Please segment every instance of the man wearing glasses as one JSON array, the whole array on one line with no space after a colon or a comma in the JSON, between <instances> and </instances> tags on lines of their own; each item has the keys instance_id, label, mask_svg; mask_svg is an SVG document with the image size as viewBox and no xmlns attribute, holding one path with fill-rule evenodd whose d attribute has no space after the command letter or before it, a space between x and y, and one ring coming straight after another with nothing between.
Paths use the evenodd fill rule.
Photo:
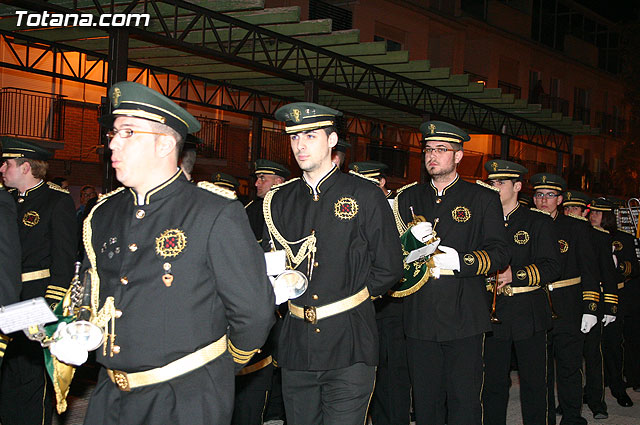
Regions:
<instances>
[{"instance_id":1,"label":"man wearing glasses","mask_svg":"<svg viewBox=\"0 0 640 425\"><path fill-rule=\"evenodd\" d=\"M484 276L508 266L509 256L502 210L498 194L489 185L464 182L457 173L457 167L463 157L463 143L471 139L464 131L446 122L430 121L420 126L425 142L425 164L432 182L406 186L399 191L393 208L399 233L404 235L411 222L426 221L423 233L418 239L422 242L430 240L432 224L441 240L439 249L444 252L433 256L434 263L440 270L440 278L430 278L420 289L406 297L403 302L404 330L407 337L407 354L413 390L417 424L444 423L448 412L448 425L474 425L482 423L482 409L480 401L483 376L483 364L482 357L484 333L491 329L485 294Z\"/></svg>"},{"instance_id":2,"label":"man wearing glasses","mask_svg":"<svg viewBox=\"0 0 640 425\"><path fill-rule=\"evenodd\" d=\"M557 314L558 318L554 320L553 328L548 334L548 361L547 376L549 424L556 424L556 419L554 378L557 377L558 399L562 414L561 424L588 424L581 415L582 399L582 357L584 336L597 322L597 313L599 309L600 288L597 278L596 257L590 237L591 227L584 221L559 213L558 208L563 202L562 191L566 189L566 182L559 176L547 173L538 173L531 178L531 183L534 189L534 202L537 208L550 214L554 221L549 231L554 232L560 252L561 266L561 279L548 285L553 309Z\"/></svg>"},{"instance_id":3,"label":"man wearing glasses","mask_svg":"<svg viewBox=\"0 0 640 425\"><path fill-rule=\"evenodd\" d=\"M273 323L274 293L266 274L265 263L243 210L232 191L204 182L195 185L189 182L178 167L178 160L186 135L198 131L201 125L191 114L154 90L133 82L119 82L108 91L113 108L111 114L101 119L102 124L112 129L109 133L112 164L117 178L124 186L102 197L84 222L85 268L92 267L92 288L99 286L99 294L92 290L92 299L99 295L98 310L93 313L108 320L104 345L96 351L97 362L103 366L85 418L85 424L165 424L169 423L208 424L230 423L233 407L234 373L247 363L263 344ZM58 357L63 363L71 360Z\"/></svg>"}]
</instances>

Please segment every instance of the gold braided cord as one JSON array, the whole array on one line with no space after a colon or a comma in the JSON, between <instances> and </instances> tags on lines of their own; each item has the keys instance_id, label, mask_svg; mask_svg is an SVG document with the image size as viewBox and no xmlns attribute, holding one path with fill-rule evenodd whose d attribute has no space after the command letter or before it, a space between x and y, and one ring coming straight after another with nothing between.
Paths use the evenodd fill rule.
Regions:
<instances>
[{"instance_id":1,"label":"gold braided cord","mask_svg":"<svg viewBox=\"0 0 640 425\"><path fill-rule=\"evenodd\" d=\"M315 255L316 249L316 238L314 233L297 241L291 242L286 240L280 233L274 224L271 212L271 202L274 195L279 189L277 188L273 189L265 195L263 202L263 214L270 236L278 241L285 250L288 259L294 270L304 261L306 257ZM294 255L290 245L296 245L302 243L296 255ZM311 269L312 264L308 264L309 268ZM310 263L313 261L310 258Z\"/></svg>"},{"instance_id":2,"label":"gold braided cord","mask_svg":"<svg viewBox=\"0 0 640 425\"><path fill-rule=\"evenodd\" d=\"M400 235L402 235L408 230L408 226L404 223L400 215L399 210L399 201L400 193L398 193L395 202L393 202L393 206L392 209L397 229Z\"/></svg>"}]
</instances>

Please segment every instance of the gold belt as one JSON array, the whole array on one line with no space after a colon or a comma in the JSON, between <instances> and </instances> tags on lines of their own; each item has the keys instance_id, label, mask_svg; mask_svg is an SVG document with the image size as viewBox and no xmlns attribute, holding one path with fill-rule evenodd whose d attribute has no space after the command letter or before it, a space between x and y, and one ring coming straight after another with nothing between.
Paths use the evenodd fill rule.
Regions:
<instances>
[{"instance_id":1,"label":"gold belt","mask_svg":"<svg viewBox=\"0 0 640 425\"><path fill-rule=\"evenodd\" d=\"M552 290L570 286L575 285L581 283L581 278L580 276L578 277L564 280L558 281L548 284L549 291L550 290Z\"/></svg>"},{"instance_id":2,"label":"gold belt","mask_svg":"<svg viewBox=\"0 0 640 425\"><path fill-rule=\"evenodd\" d=\"M107 373L109 377L118 387L121 391L129 391L135 388L165 382L190 372L205 365L218 357L227 350L227 339L225 334L218 340L194 352L176 360L162 367L157 368L141 372L131 373L127 373L122 371L107 369Z\"/></svg>"},{"instance_id":3,"label":"gold belt","mask_svg":"<svg viewBox=\"0 0 640 425\"><path fill-rule=\"evenodd\" d=\"M319 320L338 314L351 309L357 306L363 302L369 299L370 295L367 287L365 287L357 293L353 295L338 301L322 306L306 306L302 307L294 305L290 300L288 303L289 311L296 318L302 319L306 322L314 324Z\"/></svg>"},{"instance_id":4,"label":"gold belt","mask_svg":"<svg viewBox=\"0 0 640 425\"><path fill-rule=\"evenodd\" d=\"M541 288L538 286L513 287L507 284L503 287L498 289L497 294L499 295L512 296L518 294L530 292L540 289ZM493 291L493 284L487 284L486 287L487 291Z\"/></svg>"},{"instance_id":5,"label":"gold belt","mask_svg":"<svg viewBox=\"0 0 640 425\"><path fill-rule=\"evenodd\" d=\"M249 374L255 372L264 368L270 364L272 363L272 356L268 356L260 361L242 368L237 374L237 376L240 376Z\"/></svg>"},{"instance_id":6,"label":"gold belt","mask_svg":"<svg viewBox=\"0 0 640 425\"><path fill-rule=\"evenodd\" d=\"M449 269L440 269L440 275L443 276L445 275L452 276L454 275L454 271Z\"/></svg>"},{"instance_id":7,"label":"gold belt","mask_svg":"<svg viewBox=\"0 0 640 425\"><path fill-rule=\"evenodd\" d=\"M21 278L22 278L22 282L26 282L41 279L50 277L50 270L48 269L44 269L32 272L22 273Z\"/></svg>"},{"instance_id":8,"label":"gold belt","mask_svg":"<svg viewBox=\"0 0 640 425\"><path fill-rule=\"evenodd\" d=\"M625 285L625 282L621 282L617 284L617 288L619 289L623 289Z\"/></svg>"}]
</instances>

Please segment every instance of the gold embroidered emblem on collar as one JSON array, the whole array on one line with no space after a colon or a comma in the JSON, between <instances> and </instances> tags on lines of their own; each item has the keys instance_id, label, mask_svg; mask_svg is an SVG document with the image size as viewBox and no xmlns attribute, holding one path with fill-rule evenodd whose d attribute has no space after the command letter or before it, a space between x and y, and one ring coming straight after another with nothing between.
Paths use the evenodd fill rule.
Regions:
<instances>
[{"instance_id":1,"label":"gold embroidered emblem on collar","mask_svg":"<svg viewBox=\"0 0 640 425\"><path fill-rule=\"evenodd\" d=\"M523 230L519 230L514 236L514 242L521 245L525 245L529 240L530 239L529 234L525 231Z\"/></svg>"},{"instance_id":2,"label":"gold embroidered emblem on collar","mask_svg":"<svg viewBox=\"0 0 640 425\"><path fill-rule=\"evenodd\" d=\"M119 88L115 88L112 94L112 102L114 107L118 107L120 103L119 100L119 99L121 96L121 91Z\"/></svg>"},{"instance_id":3,"label":"gold embroidered emblem on collar","mask_svg":"<svg viewBox=\"0 0 640 425\"><path fill-rule=\"evenodd\" d=\"M498 167L498 165L495 161L491 163L491 167L494 172L497 171Z\"/></svg>"},{"instance_id":4,"label":"gold embroidered emblem on collar","mask_svg":"<svg viewBox=\"0 0 640 425\"><path fill-rule=\"evenodd\" d=\"M561 239L562 240L558 240L559 245L561 254L562 253L566 253L567 252L569 248L569 244L565 241Z\"/></svg>"},{"instance_id":5,"label":"gold embroidered emblem on collar","mask_svg":"<svg viewBox=\"0 0 640 425\"><path fill-rule=\"evenodd\" d=\"M621 251L623 249L623 245L622 242L616 240L616 241L613 242L612 245L615 251Z\"/></svg>"},{"instance_id":6,"label":"gold embroidered emblem on collar","mask_svg":"<svg viewBox=\"0 0 640 425\"><path fill-rule=\"evenodd\" d=\"M156 245L155 249L156 253L164 258L175 257L183 251L187 243L187 238L184 232L178 229L167 229L156 238Z\"/></svg>"},{"instance_id":7,"label":"gold embroidered emblem on collar","mask_svg":"<svg viewBox=\"0 0 640 425\"><path fill-rule=\"evenodd\" d=\"M458 206L452 210L452 218L456 221L461 223L466 222L470 219L471 215L471 214L470 210L466 207L462 206Z\"/></svg>"},{"instance_id":8,"label":"gold embroidered emblem on collar","mask_svg":"<svg viewBox=\"0 0 640 425\"><path fill-rule=\"evenodd\" d=\"M353 171L358 172L359 172L359 167L357 164L353 166Z\"/></svg>"},{"instance_id":9,"label":"gold embroidered emblem on collar","mask_svg":"<svg viewBox=\"0 0 640 425\"><path fill-rule=\"evenodd\" d=\"M475 261L475 257L471 254L465 254L463 258L464 263L469 266L473 265Z\"/></svg>"},{"instance_id":10,"label":"gold embroidered emblem on collar","mask_svg":"<svg viewBox=\"0 0 640 425\"><path fill-rule=\"evenodd\" d=\"M516 277L520 280L525 280L527 276L527 273L523 270L518 270L516 274Z\"/></svg>"},{"instance_id":11,"label":"gold embroidered emblem on collar","mask_svg":"<svg viewBox=\"0 0 640 425\"><path fill-rule=\"evenodd\" d=\"M430 134L435 134L436 126L434 124L430 124L428 127L428 128L430 132Z\"/></svg>"},{"instance_id":12,"label":"gold embroidered emblem on collar","mask_svg":"<svg viewBox=\"0 0 640 425\"><path fill-rule=\"evenodd\" d=\"M354 198L347 197L341 197L334 205L334 212L337 217L342 220L350 220L355 217L358 212L358 205Z\"/></svg>"},{"instance_id":13,"label":"gold embroidered emblem on collar","mask_svg":"<svg viewBox=\"0 0 640 425\"><path fill-rule=\"evenodd\" d=\"M299 123L301 120L301 111L298 109L292 109L291 111L291 115L294 122Z\"/></svg>"},{"instance_id":14,"label":"gold embroidered emblem on collar","mask_svg":"<svg viewBox=\"0 0 640 425\"><path fill-rule=\"evenodd\" d=\"M24 214L22 221L24 225L28 227L32 227L36 226L39 222L40 218L39 214L35 211L29 211Z\"/></svg>"}]
</instances>

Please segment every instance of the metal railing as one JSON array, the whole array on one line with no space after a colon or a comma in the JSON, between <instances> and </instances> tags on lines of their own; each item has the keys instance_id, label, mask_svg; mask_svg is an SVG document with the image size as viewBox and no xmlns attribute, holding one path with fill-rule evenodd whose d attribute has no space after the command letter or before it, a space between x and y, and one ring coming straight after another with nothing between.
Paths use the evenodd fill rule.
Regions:
<instances>
[{"instance_id":1,"label":"metal railing","mask_svg":"<svg viewBox=\"0 0 640 425\"><path fill-rule=\"evenodd\" d=\"M197 147L197 155L207 158L225 159L227 155L227 139L229 122L201 116L197 118L201 125L201 130L193 135L203 140Z\"/></svg>"},{"instance_id":2,"label":"metal railing","mask_svg":"<svg viewBox=\"0 0 640 425\"><path fill-rule=\"evenodd\" d=\"M498 83L498 88L502 89L502 94L514 94L514 95L516 99L520 99L522 90L521 87L504 81L499 80Z\"/></svg>"},{"instance_id":3,"label":"metal railing","mask_svg":"<svg viewBox=\"0 0 640 425\"><path fill-rule=\"evenodd\" d=\"M384 172L389 176L403 178L407 177L408 164L409 160L409 153L408 148L387 146L374 143L367 144L367 157L371 160L381 162L388 166L388 169Z\"/></svg>"},{"instance_id":4,"label":"metal railing","mask_svg":"<svg viewBox=\"0 0 640 425\"><path fill-rule=\"evenodd\" d=\"M574 104L573 120L579 120L583 122L585 124L590 124L591 113L591 109L589 108L582 107Z\"/></svg>"},{"instance_id":5,"label":"metal railing","mask_svg":"<svg viewBox=\"0 0 640 425\"><path fill-rule=\"evenodd\" d=\"M0 135L55 140L64 140L64 126L65 104L64 96L31 90L8 87L0 89Z\"/></svg>"},{"instance_id":6,"label":"metal railing","mask_svg":"<svg viewBox=\"0 0 640 425\"><path fill-rule=\"evenodd\" d=\"M541 93L539 96L538 102L530 102L533 103L540 103L543 109L550 109L554 112L561 112L565 116L569 116L569 101L565 99L547 94Z\"/></svg>"},{"instance_id":7,"label":"metal railing","mask_svg":"<svg viewBox=\"0 0 640 425\"><path fill-rule=\"evenodd\" d=\"M262 158L268 159L283 164L289 164L291 152L290 138L285 132L280 129L275 129L263 128L262 133L260 154Z\"/></svg>"}]
</instances>

